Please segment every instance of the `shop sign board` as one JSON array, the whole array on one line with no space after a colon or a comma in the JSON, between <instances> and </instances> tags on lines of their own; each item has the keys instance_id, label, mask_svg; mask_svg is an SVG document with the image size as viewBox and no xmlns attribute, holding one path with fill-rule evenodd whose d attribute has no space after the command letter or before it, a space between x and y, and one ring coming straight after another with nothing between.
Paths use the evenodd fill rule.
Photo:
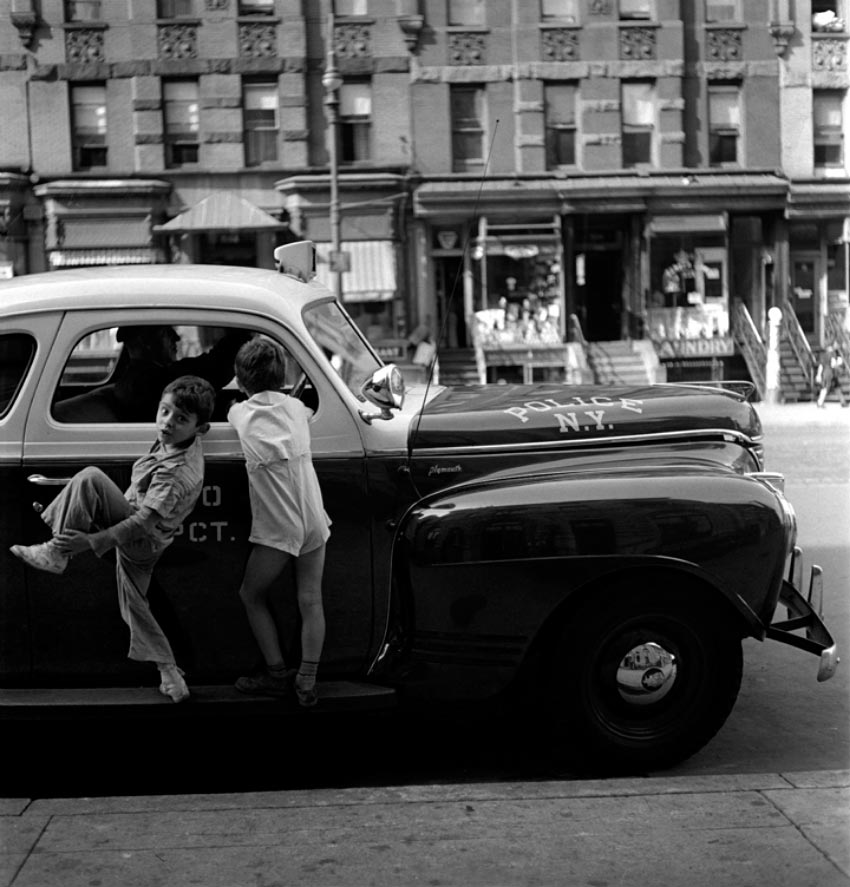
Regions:
<instances>
[{"instance_id":1,"label":"shop sign board","mask_svg":"<svg viewBox=\"0 0 850 887\"><path fill-rule=\"evenodd\" d=\"M731 336L717 336L710 338L680 339L667 339L655 340L655 345L659 358L663 359L680 358L696 358L730 356L734 354L734 342Z\"/></svg>"}]
</instances>

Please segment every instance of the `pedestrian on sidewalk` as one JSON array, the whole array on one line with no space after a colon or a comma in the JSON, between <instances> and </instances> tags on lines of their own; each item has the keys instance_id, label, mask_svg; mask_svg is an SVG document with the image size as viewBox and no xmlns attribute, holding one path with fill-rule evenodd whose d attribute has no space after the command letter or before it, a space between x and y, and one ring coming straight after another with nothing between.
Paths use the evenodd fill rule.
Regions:
<instances>
[{"instance_id":1,"label":"pedestrian on sidewalk","mask_svg":"<svg viewBox=\"0 0 850 887\"><path fill-rule=\"evenodd\" d=\"M232 404L227 417L239 436L245 458L252 512L252 525L249 540L252 544L239 593L250 625L266 665L265 671L236 680L236 689L244 693L285 697L294 691L300 705L309 708L317 703L316 678L325 636L325 621L322 597L322 580L330 520L325 512L318 480L312 461L308 420L313 412L298 399L281 392L286 375L286 353L272 340L258 336L244 344L237 353L235 364L236 381L248 400ZM287 668L270 604L272 589L292 557L295 561L296 594L301 618L301 658L298 670Z\"/></svg>"},{"instance_id":2,"label":"pedestrian on sidewalk","mask_svg":"<svg viewBox=\"0 0 850 887\"><path fill-rule=\"evenodd\" d=\"M30 546L12 545L11 552L33 568L62 575L72 557L90 550L100 557L114 548L116 555L116 580L121 616L130 628L129 659L154 662L160 671L160 692L175 702L182 702L190 696L181 668L177 667L172 647L151 611L147 595L155 565L195 505L203 487L204 461L200 438L208 429L216 395L211 383L197 376L182 376L166 385L156 415L157 438L149 452L133 464L130 486L125 493L101 470L90 465L78 472L40 516L54 533L49 541Z\"/></svg>"},{"instance_id":3,"label":"pedestrian on sidewalk","mask_svg":"<svg viewBox=\"0 0 850 887\"><path fill-rule=\"evenodd\" d=\"M816 374L815 381L820 387L817 402L818 408L824 408L826 399L833 387L837 389L842 407L848 407L848 402L844 394L839 376L844 363L838 343L833 341L822 354Z\"/></svg>"}]
</instances>

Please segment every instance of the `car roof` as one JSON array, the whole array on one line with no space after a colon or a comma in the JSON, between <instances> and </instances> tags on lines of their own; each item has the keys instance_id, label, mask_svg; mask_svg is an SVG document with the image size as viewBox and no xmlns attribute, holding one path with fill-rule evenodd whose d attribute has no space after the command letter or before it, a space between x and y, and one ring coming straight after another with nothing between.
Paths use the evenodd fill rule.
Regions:
<instances>
[{"instance_id":1,"label":"car roof","mask_svg":"<svg viewBox=\"0 0 850 887\"><path fill-rule=\"evenodd\" d=\"M188 306L240 310L267 315L272 314L294 321L307 303L333 297L328 289L316 281L305 283L289 275L270 270L235 266L186 264L154 264L72 269L25 275L0 283L0 318L26 313L92 309L111 309L147 307L182 308Z\"/></svg>"}]
</instances>

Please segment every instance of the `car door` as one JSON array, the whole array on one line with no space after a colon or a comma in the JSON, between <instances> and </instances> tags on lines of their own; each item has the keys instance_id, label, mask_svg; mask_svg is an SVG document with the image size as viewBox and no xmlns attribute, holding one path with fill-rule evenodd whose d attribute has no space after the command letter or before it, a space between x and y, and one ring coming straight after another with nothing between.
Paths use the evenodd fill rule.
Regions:
<instances>
[{"instance_id":1,"label":"car door","mask_svg":"<svg viewBox=\"0 0 850 887\"><path fill-rule=\"evenodd\" d=\"M249 547L250 511L244 462L235 433L226 421L226 401L238 393L234 388L220 391L220 405L205 438L205 486L196 507L156 567L151 592L151 604L173 644L177 658L194 683L229 682L255 665L259 657L237 593ZM34 395L25 433L22 477L41 507L56 495L63 481L86 464L95 464L125 490L133 461L149 449L155 438L154 416L150 422L93 421L90 411L79 422L54 405L80 396L80 378L88 373L100 383L108 382L118 350L98 366L82 359L81 344L98 339L107 342L121 326L169 323L182 332L193 349L203 349L204 333L230 328L272 336L299 358L303 349L292 334L271 320L202 309L152 312L141 307L132 311L71 312L65 316L54 343L52 358ZM369 522L363 520L367 502L362 446L355 421L315 363L306 368L318 407L312 423L314 458L327 510L333 521L324 582L327 629L323 668L328 673L355 673L364 667L372 640L372 593ZM74 558L63 577L27 570L32 626L32 664L37 683L135 683L142 667L126 660L128 635L118 613L112 565L86 554ZM297 641L297 624L291 576L282 578L276 600L282 636L287 646ZM27 517L26 542L40 541L48 535L34 511ZM66 367L71 355L76 354L74 375Z\"/></svg>"},{"instance_id":2,"label":"car door","mask_svg":"<svg viewBox=\"0 0 850 887\"><path fill-rule=\"evenodd\" d=\"M2 516L0 520L0 686L11 687L27 682L30 670L30 614L26 591L26 567L9 552L10 546L25 540L27 517L33 515L31 490L22 477L23 435L28 408L60 319L58 312L5 319L0 337L0 483Z\"/></svg>"}]
</instances>

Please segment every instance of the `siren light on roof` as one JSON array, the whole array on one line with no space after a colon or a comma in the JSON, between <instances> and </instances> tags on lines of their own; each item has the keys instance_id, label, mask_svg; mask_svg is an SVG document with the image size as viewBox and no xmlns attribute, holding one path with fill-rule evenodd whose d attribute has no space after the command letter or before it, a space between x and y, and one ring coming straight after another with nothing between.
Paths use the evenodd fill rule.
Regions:
<instances>
[{"instance_id":1,"label":"siren light on roof","mask_svg":"<svg viewBox=\"0 0 850 887\"><path fill-rule=\"evenodd\" d=\"M313 279L316 273L316 250L313 241L305 240L277 247L273 252L277 270L282 273L295 277L303 282L307 282Z\"/></svg>"}]
</instances>

